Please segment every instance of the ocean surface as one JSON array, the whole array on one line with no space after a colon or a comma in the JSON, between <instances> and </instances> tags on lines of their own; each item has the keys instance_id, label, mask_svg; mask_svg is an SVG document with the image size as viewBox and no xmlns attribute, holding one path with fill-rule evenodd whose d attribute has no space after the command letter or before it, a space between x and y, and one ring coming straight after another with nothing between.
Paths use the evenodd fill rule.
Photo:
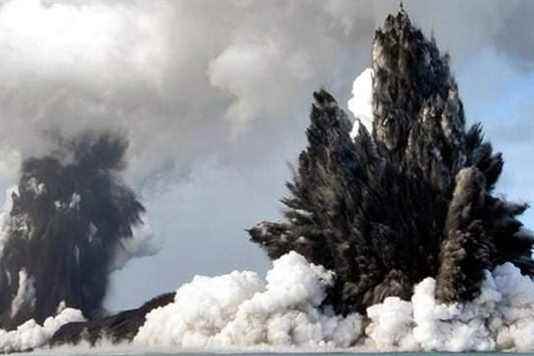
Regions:
<instances>
[{"instance_id":1,"label":"ocean surface","mask_svg":"<svg viewBox=\"0 0 534 356\"><path fill-rule=\"evenodd\" d=\"M493 356L505 355L510 356L532 356L534 353L494 352L466 352L462 353L442 352L384 352L380 353L362 352L336 352L332 353L316 352L272 353L256 352L221 352L217 353L189 352L185 353L175 352L148 352L126 351L100 351L94 349L90 351L80 351L61 349L43 351L38 351L30 353L19 353L15 355L47 356L54 355L76 356L95 355L118 356L167 356L171 355L190 356L203 356L226 355L253 356L298 356L307 355L330 356L342 356L346 355L365 356L430 356L445 355L456 356L460 355Z\"/></svg>"}]
</instances>

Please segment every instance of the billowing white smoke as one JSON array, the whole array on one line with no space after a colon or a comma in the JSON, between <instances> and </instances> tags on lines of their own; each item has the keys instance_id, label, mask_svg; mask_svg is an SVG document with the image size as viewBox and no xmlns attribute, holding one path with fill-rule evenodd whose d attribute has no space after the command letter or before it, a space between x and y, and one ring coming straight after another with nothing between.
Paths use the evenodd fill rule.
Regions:
<instances>
[{"instance_id":1,"label":"billowing white smoke","mask_svg":"<svg viewBox=\"0 0 534 356\"><path fill-rule=\"evenodd\" d=\"M69 76L79 76L78 80L84 80L92 84L102 80L121 80L125 72L130 76L135 75L146 81L160 81L152 67L165 67L165 37L160 34L165 30L161 16L167 8L162 1L155 1L150 5L143 7L143 12L137 10L135 3L129 7L127 3L98 1L84 3L34 0L3 1L0 8L0 51L5 57L6 70L0 74L5 79L21 79L21 74L34 72L33 75L63 79ZM58 68L64 68L63 74L58 73Z\"/></svg>"},{"instance_id":2,"label":"billowing white smoke","mask_svg":"<svg viewBox=\"0 0 534 356\"><path fill-rule=\"evenodd\" d=\"M237 347L287 347L291 346L310 347L347 347L354 343L361 333L361 317L355 313L344 317L334 315L330 309L319 308L326 296L326 288L333 284L333 274L322 267L308 263L302 256L292 251L274 262L264 281L254 272L235 272L213 278L198 276L178 289L174 303L161 308L156 309L147 315L147 320L134 339L135 343L147 345L174 346L186 349L217 349Z\"/></svg>"},{"instance_id":3,"label":"billowing white smoke","mask_svg":"<svg viewBox=\"0 0 534 356\"><path fill-rule=\"evenodd\" d=\"M362 317L356 313L344 317L334 314L329 307L320 307L326 296L326 288L332 285L334 274L321 267L309 263L300 255L291 251L274 262L264 282L253 272L235 272L213 278L198 276L178 289L174 303L148 313L146 322L134 339L135 344L147 346L177 347L183 349L210 349L214 350L253 348L257 349L294 347L303 349L346 348L386 351L451 351L534 350L534 283L529 277L521 275L520 270L510 263L499 266L492 273L487 272L479 297L471 303L446 305L437 303L434 294L436 281L430 277L416 285L411 302L395 297L386 298L384 302L367 308L368 326L362 331Z\"/></svg>"},{"instance_id":4,"label":"billowing white smoke","mask_svg":"<svg viewBox=\"0 0 534 356\"><path fill-rule=\"evenodd\" d=\"M416 285L411 301L404 301L396 297L387 298L381 303L366 309L370 324L362 331L362 318L355 313L346 317L336 316L327 308L321 310L320 306L325 297L325 289L332 284L333 275L319 266L307 263L302 256L292 252L275 261L264 282L254 272L236 272L218 277L195 277L192 282L179 288L174 303L151 312L135 339L136 343L148 345L175 346L188 349L215 349L253 347L310 347L323 346L344 348L351 347L388 351L482 351L503 350L534 351L534 284L530 277L521 275L520 270L509 262L498 267L491 273L487 271L479 297L471 303L444 305L435 300L435 280L429 277ZM357 136L360 123L372 132L373 113L372 102L372 69L368 68L356 78L348 107L356 119L350 136Z\"/></svg>"},{"instance_id":5,"label":"billowing white smoke","mask_svg":"<svg viewBox=\"0 0 534 356\"><path fill-rule=\"evenodd\" d=\"M487 272L479 297L471 303L446 305L438 304L434 297L435 279L427 278L416 286L411 302L402 301L398 298L388 298L382 303L368 308L367 313L372 322L366 329L367 343L381 350L402 350L477 351L505 350L534 351L534 283L529 277L521 275L520 270L509 262L498 267L491 273Z\"/></svg>"},{"instance_id":6,"label":"billowing white smoke","mask_svg":"<svg viewBox=\"0 0 534 356\"><path fill-rule=\"evenodd\" d=\"M66 308L54 317L47 318L41 326L32 319L19 326L16 330L11 331L7 331L0 329L0 352L5 353L9 352L22 351L33 349L43 346L61 326L67 323L72 322L84 321L82 314L78 309Z\"/></svg>"},{"instance_id":7,"label":"billowing white smoke","mask_svg":"<svg viewBox=\"0 0 534 356\"><path fill-rule=\"evenodd\" d=\"M357 136L360 123L364 125L370 133L372 131L373 113L372 102L372 92L373 94L372 85L373 71L371 68L367 68L353 81L352 96L348 102L348 107L356 119L351 134L351 138Z\"/></svg>"},{"instance_id":8,"label":"billowing white smoke","mask_svg":"<svg viewBox=\"0 0 534 356\"><path fill-rule=\"evenodd\" d=\"M160 247L155 241L153 231L146 215L142 217L143 223L132 228L133 234L131 238L125 238L120 240L120 244L116 248L114 258L112 262L111 270L117 270L121 269L133 258L151 256L155 254L159 251ZM0 259L5 245L9 237L10 228L12 228L12 220L10 215L13 205L13 194L18 194L18 187L15 185L6 190L4 203L0 210ZM74 194L70 202L66 204L67 207L72 208L81 201L79 194ZM92 239L99 229L91 223L88 239ZM25 225L23 221L17 221L17 228L24 228ZM46 189L35 183L36 194L41 189ZM63 203L56 201L56 208L61 207Z\"/></svg>"},{"instance_id":9,"label":"billowing white smoke","mask_svg":"<svg viewBox=\"0 0 534 356\"><path fill-rule=\"evenodd\" d=\"M112 262L111 270L117 270L121 269L133 258L150 256L154 255L160 250L160 246L155 241L153 231L146 215L143 218L143 224L134 226L132 229L132 237L128 238L124 238L120 240L115 252L114 258ZM97 229L92 224L90 234Z\"/></svg>"}]
</instances>

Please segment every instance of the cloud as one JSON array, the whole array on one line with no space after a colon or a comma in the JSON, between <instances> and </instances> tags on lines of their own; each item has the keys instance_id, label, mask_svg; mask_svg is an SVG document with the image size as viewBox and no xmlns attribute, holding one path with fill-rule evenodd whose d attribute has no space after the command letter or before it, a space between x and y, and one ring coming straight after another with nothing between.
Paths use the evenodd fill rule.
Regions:
<instances>
[{"instance_id":1,"label":"cloud","mask_svg":"<svg viewBox=\"0 0 534 356\"><path fill-rule=\"evenodd\" d=\"M319 307L326 297L325 289L334 283L334 274L320 266L309 264L304 257L294 252L290 252L273 262L273 267L267 274L264 282L256 273L248 271L242 272L237 271L216 277L195 276L191 282L178 288L174 302L154 310L147 314L146 321L134 338L134 343L147 346L164 346L183 349L209 349L274 347L283 348L298 346L312 349L346 348L355 342L360 335L362 322L359 314L350 314L345 317L333 315L329 309L323 310Z\"/></svg>"},{"instance_id":2,"label":"cloud","mask_svg":"<svg viewBox=\"0 0 534 356\"><path fill-rule=\"evenodd\" d=\"M352 89L352 96L347 104L350 111L354 116L357 119L364 125L369 132L372 132L373 113L372 100L373 88L372 90L373 78L373 70L370 68L366 68L354 81ZM350 135L353 137L357 135L359 125L355 125Z\"/></svg>"}]
</instances>

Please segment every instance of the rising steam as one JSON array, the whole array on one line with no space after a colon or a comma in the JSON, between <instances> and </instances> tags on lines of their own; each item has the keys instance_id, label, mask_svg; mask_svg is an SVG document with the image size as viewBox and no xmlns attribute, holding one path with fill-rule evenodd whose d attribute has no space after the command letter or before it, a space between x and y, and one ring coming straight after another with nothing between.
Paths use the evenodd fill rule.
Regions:
<instances>
[{"instance_id":1,"label":"rising steam","mask_svg":"<svg viewBox=\"0 0 534 356\"><path fill-rule=\"evenodd\" d=\"M134 337L125 337L136 345L198 350L215 349L324 349L446 351L532 350L531 338L534 315L534 283L529 276L533 271L531 258L532 236L516 218L528 206L508 202L491 194L503 167L503 160L482 137L480 124L466 130L463 108L455 81L450 74L447 57L440 54L433 40L429 42L412 24L403 10L396 16L389 16L383 28L376 32L372 67L355 80L353 100L348 104L358 120L353 125L331 95L323 90L314 94L310 126L307 131L308 147L300 155L294 180L286 185L291 193L281 201L287 206L284 222L263 222L250 230L252 240L260 244L274 260L264 282L254 272L237 272L212 278L199 276L177 289L172 300L168 294L155 304L152 311L136 310L121 313L90 331L117 334L110 321L128 318L129 313L146 320ZM63 326L53 339L62 342L79 339L85 325L91 329L96 323Z\"/></svg>"},{"instance_id":2,"label":"rising steam","mask_svg":"<svg viewBox=\"0 0 534 356\"><path fill-rule=\"evenodd\" d=\"M33 317L15 330L0 332L0 351L15 351L41 346L53 334L52 343L78 341L88 334L90 343L109 336L115 342L130 341L136 346L204 350L276 348L370 350L532 350L534 311L534 266L530 255L534 239L516 218L528 208L492 194L503 167L503 159L483 137L480 124L466 130L463 106L445 54L441 55L433 39L428 41L403 12L387 18L384 27L376 31L373 52L373 66L355 80L350 108L358 120L354 126L331 94L323 90L314 94L307 148L300 155L293 180L287 184L290 193L281 200L287 208L283 222L262 222L249 231L253 241L260 244L274 262L264 281L255 272L237 272L215 277L196 276L192 281L135 309L99 319L109 271L119 266L144 243L135 242L134 228L141 226L144 209L133 192L120 179L127 143L121 135L89 132L72 139L58 139L58 149L44 157L30 158L23 163L20 181L11 194L10 213L1 215L0 308L3 328L12 328ZM213 85L229 90L239 98L225 115L243 127L253 112L248 102L263 99L242 85L234 86L234 77L222 67L242 71L234 62L242 47L228 48L213 64L209 74ZM280 47L249 46L251 63L264 59L283 67ZM47 320L65 305L79 307L90 320L84 323L82 313L70 308ZM304 57L296 55L290 63L304 68ZM254 80L265 78L253 71L246 74ZM296 73L306 78L306 70Z\"/></svg>"},{"instance_id":3,"label":"rising steam","mask_svg":"<svg viewBox=\"0 0 534 356\"><path fill-rule=\"evenodd\" d=\"M478 297L471 302L444 304L436 300L436 280L428 277L416 285L408 302L396 297L388 297L382 302L366 309L367 320L355 312L346 316L335 315L325 299L327 291L333 284L333 274L316 265L310 264L300 255L291 252L274 261L264 283L254 272L237 272L213 278L198 276L178 289L174 302L147 315L147 320L134 339L134 344L146 346L164 346L189 350L256 349L278 350L301 349L320 351L336 349L391 351L481 351L504 350L528 351L534 349L532 337L534 314L534 283L530 277L522 275L519 269L510 263L498 266L491 272L485 271Z\"/></svg>"},{"instance_id":4,"label":"rising steam","mask_svg":"<svg viewBox=\"0 0 534 356\"><path fill-rule=\"evenodd\" d=\"M219 349L228 347L279 346L314 346L347 347L355 342L360 333L361 317L355 314L344 317L335 315L332 309L320 309L326 295L326 289L333 284L334 275L320 266L310 264L301 256L292 252L273 262L273 268L268 272L264 282L253 272L237 272L212 278L196 276L191 283L183 285L177 290L174 302L147 315L147 320L135 338L133 342L148 345L176 346L185 349Z\"/></svg>"}]
</instances>

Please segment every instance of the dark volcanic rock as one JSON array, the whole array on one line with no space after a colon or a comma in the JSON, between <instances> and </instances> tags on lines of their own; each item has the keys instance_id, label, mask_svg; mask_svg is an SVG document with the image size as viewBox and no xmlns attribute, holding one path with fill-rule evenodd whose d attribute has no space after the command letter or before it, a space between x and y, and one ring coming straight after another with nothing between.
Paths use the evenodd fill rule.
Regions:
<instances>
[{"instance_id":1,"label":"dark volcanic rock","mask_svg":"<svg viewBox=\"0 0 534 356\"><path fill-rule=\"evenodd\" d=\"M501 154L493 152L491 144L484 141L479 124L466 131L463 107L455 81L450 72L447 55L441 55L433 39L429 41L411 23L406 13L402 10L397 16L388 16L382 29L376 31L373 52L373 131L371 135L362 124L354 141L350 138L351 122L330 94L323 90L315 94L307 133L308 147L300 154L293 181L286 184L290 194L281 200L287 208L283 222L263 222L249 230L252 241L259 243L273 259L291 250L301 253L311 262L322 265L336 272L337 284L330 292L329 301L341 312L360 311L390 295L409 299L414 285L426 277L437 278L437 298L443 302L466 301L478 296L484 269L491 269L496 265L511 260L529 274L534 272L530 255L533 238L520 229L522 225L515 217L525 211L527 205L511 203L491 195L503 167Z\"/></svg>"},{"instance_id":2,"label":"dark volcanic rock","mask_svg":"<svg viewBox=\"0 0 534 356\"><path fill-rule=\"evenodd\" d=\"M116 248L121 239L132 237L132 227L141 223L140 216L144 209L132 191L120 181L119 173L124 167L124 157L128 144L123 137L108 133L99 134L91 132L71 140L63 140L58 151L44 157L27 159L23 164L17 193L13 193L13 204L7 227L8 236L0 263L0 328L10 329L33 317L40 324L50 315L54 315L60 304L79 309L89 318L97 316L101 309L101 303L105 294Z\"/></svg>"},{"instance_id":3,"label":"dark volcanic rock","mask_svg":"<svg viewBox=\"0 0 534 356\"><path fill-rule=\"evenodd\" d=\"M69 323L61 327L54 335L50 341L50 345L53 346L64 344L75 344L83 340L89 342L92 346L103 337L112 342L132 341L139 329L144 324L146 314L152 310L158 307L164 306L174 301L175 293L167 293L151 300L139 308L121 312L115 315L98 319L92 321Z\"/></svg>"}]
</instances>

